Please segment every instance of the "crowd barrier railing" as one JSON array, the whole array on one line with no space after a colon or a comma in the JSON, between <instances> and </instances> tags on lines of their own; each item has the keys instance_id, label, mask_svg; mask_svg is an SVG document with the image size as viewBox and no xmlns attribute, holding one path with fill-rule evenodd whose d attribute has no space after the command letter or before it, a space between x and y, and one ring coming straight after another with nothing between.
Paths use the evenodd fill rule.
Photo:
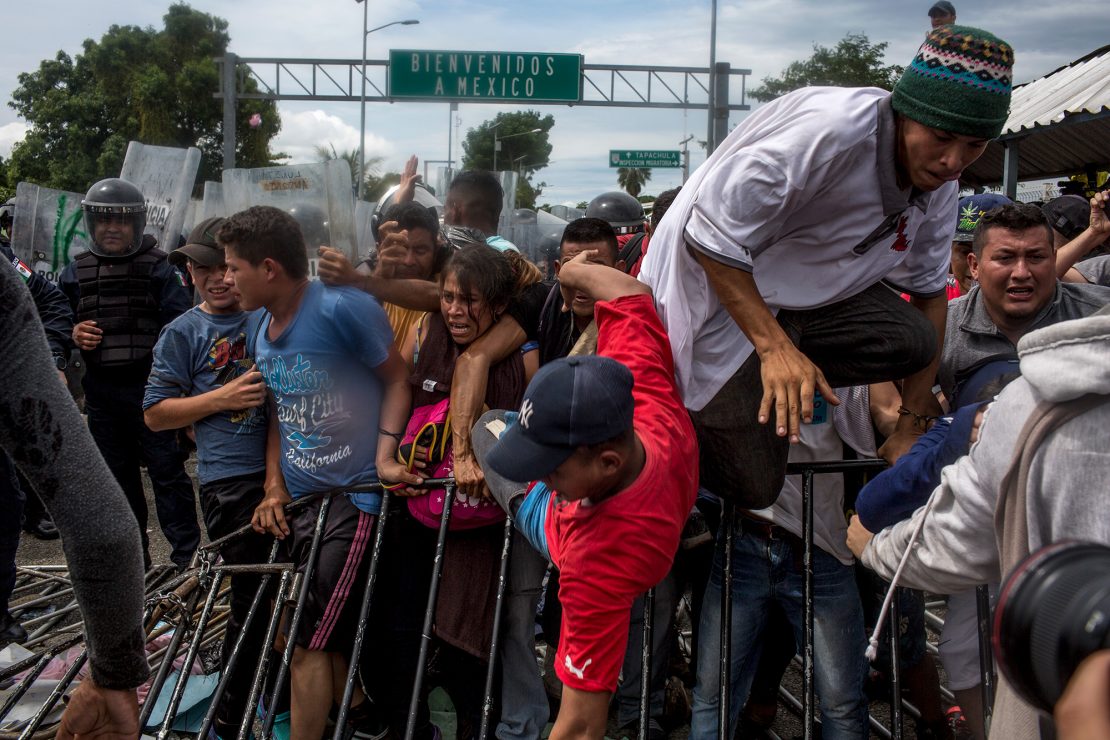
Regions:
<instances>
[{"instance_id":1,"label":"crowd barrier railing","mask_svg":"<svg viewBox=\"0 0 1110 740\"><path fill-rule=\"evenodd\" d=\"M320 500L305 572L297 573L291 564L278 562L279 544L275 539L265 564L230 564L217 562L220 549L253 531L249 524L200 548L190 570L175 576L172 568L156 568L146 575L148 598L143 619L149 638L173 631L166 647L150 655L154 677L141 711L141 726L146 727L178 657L184 652L184 666L191 666L202 649L222 638L227 614L217 614L217 604L226 593L224 579L239 573L256 573L262 577L197 734L206 738L255 621L267 618L264 646L275 645L286 604L292 607L287 632L294 635L305 609L307 587L318 565L321 540L333 496L346 492L381 492L382 504L375 528L371 557L360 604L360 616L349 654L349 670L332 740L343 740L364 647L384 541L394 496L375 483L302 497L286 507L287 514ZM803 516L803 644L800 652L803 690L800 700L781 688L783 700L801 714L804 738L816 737L814 655L814 476L851 472L876 473L887 466L883 460L842 460L791 464L786 472L802 476ZM9 691L0 710L1 720L16 706L53 658L82 643L81 622L50 629L78 610L75 602L26 624L36 629L26 644L39 651L0 672L0 683L25 673ZM447 489L433 556L432 574L422 624L418 663L403 737L413 738L434 636L434 621L455 493L453 478L427 480L423 486ZM246 740L254 729L256 710L262 705L260 739L269 740L292 663L294 640L287 640L279 655L268 649L260 650L237 738ZM479 738L491 737L496 667L513 536L511 519L506 519L497 582L495 608L481 711ZM21 611L73 594L63 567L22 570L14 595L39 594L18 603ZM718 737L727 737L730 712L731 599L722 598ZM646 740L649 725L654 591L645 593L641 669L639 739ZM985 585L977 593L982 687L988 722L994 686L993 661L990 654L990 602ZM44 736L43 723L75 679L88 658L83 650L18 737L23 740ZM871 727L883 737L902 738L903 707L915 714L914 708L902 700L898 670L893 670L890 729L871 717ZM181 670L171 691L165 715L156 729L157 740L168 738L185 691L189 670ZM733 526L723 526L724 583L732 582ZM740 512L726 500L721 513L726 522L733 522ZM898 630L889 630L892 659L897 666ZM898 625L898 599L891 603L890 624ZM276 672L267 690L265 686L276 659ZM277 606L266 615L271 598Z\"/></svg>"}]
</instances>

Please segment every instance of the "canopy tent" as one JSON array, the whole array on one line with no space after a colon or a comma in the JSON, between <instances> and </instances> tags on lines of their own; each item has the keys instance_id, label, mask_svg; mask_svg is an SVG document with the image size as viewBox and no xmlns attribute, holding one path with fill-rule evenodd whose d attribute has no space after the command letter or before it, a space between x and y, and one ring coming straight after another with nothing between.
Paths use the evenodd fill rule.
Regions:
<instances>
[{"instance_id":1,"label":"canopy tent","mask_svg":"<svg viewBox=\"0 0 1110 740\"><path fill-rule=\"evenodd\" d=\"M1104 169L1110 166L1110 44L1034 81L1015 87L1011 103L1011 113L999 138L991 142L982 156L962 174L961 184L968 186L1002 184L1005 193L1012 198L1016 196L1018 177L1023 180L1042 179Z\"/></svg>"}]
</instances>

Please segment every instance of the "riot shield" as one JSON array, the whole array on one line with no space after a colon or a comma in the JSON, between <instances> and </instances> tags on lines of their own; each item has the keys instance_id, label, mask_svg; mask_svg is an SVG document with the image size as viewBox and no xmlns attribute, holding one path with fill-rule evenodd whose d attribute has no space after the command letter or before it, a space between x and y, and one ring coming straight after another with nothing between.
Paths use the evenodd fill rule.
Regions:
<instances>
[{"instance_id":1,"label":"riot shield","mask_svg":"<svg viewBox=\"0 0 1110 740\"><path fill-rule=\"evenodd\" d=\"M131 140L128 146L120 177L132 183L142 192L147 205L147 213L145 233L154 236L165 251L170 252L178 246L178 236L184 228L188 203L200 164L200 150L194 147L186 149L146 145Z\"/></svg>"},{"instance_id":2,"label":"riot shield","mask_svg":"<svg viewBox=\"0 0 1110 740\"><path fill-rule=\"evenodd\" d=\"M377 202L355 201L355 218L356 224L358 256L362 258L366 257L376 249L376 236L371 225Z\"/></svg>"},{"instance_id":3,"label":"riot shield","mask_svg":"<svg viewBox=\"0 0 1110 740\"><path fill-rule=\"evenodd\" d=\"M56 282L61 271L75 255L89 248L89 237L85 231L85 224L81 207L82 194L45 188L21 181L17 184L16 207L12 231L12 247L15 254L35 271Z\"/></svg>"},{"instance_id":4,"label":"riot shield","mask_svg":"<svg viewBox=\"0 0 1110 740\"><path fill-rule=\"evenodd\" d=\"M203 189L203 193L202 200L203 204L202 208L198 214L199 218L197 223L204 220L217 216L222 216L226 217L229 213L225 207L223 193L223 187L221 183L212 181L205 181Z\"/></svg>"},{"instance_id":5,"label":"riot shield","mask_svg":"<svg viewBox=\"0 0 1110 740\"><path fill-rule=\"evenodd\" d=\"M317 248L323 244L342 250L353 262L357 259L357 245L354 200L351 188L351 172L348 164L340 159L326 162L250 169L230 169L223 172L223 202L228 216L252 206L265 205L285 210L297 219L305 239L310 265L310 276L316 277Z\"/></svg>"},{"instance_id":6,"label":"riot shield","mask_svg":"<svg viewBox=\"0 0 1110 740\"><path fill-rule=\"evenodd\" d=\"M551 211L552 215L556 216L568 222L584 217L586 210L559 204L551 207Z\"/></svg>"},{"instance_id":7,"label":"riot shield","mask_svg":"<svg viewBox=\"0 0 1110 740\"><path fill-rule=\"evenodd\" d=\"M502 187L504 194L501 216L498 225L498 233L505 238L514 241L509 237L515 220L514 213L516 206L516 189L518 177L516 171L493 173L498 179Z\"/></svg>"}]
</instances>

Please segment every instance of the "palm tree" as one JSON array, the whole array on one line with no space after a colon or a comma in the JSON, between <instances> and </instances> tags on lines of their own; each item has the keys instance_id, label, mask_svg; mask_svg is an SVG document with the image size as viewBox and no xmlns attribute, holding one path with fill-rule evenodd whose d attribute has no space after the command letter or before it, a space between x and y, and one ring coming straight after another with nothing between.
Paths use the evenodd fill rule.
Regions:
<instances>
[{"instance_id":1,"label":"palm tree","mask_svg":"<svg viewBox=\"0 0 1110 740\"><path fill-rule=\"evenodd\" d=\"M644 184L651 179L651 168L630 168L622 167L617 169L618 185L632 196L637 197L640 193Z\"/></svg>"},{"instance_id":2,"label":"palm tree","mask_svg":"<svg viewBox=\"0 0 1110 740\"><path fill-rule=\"evenodd\" d=\"M315 154L321 161L325 162L336 159L345 161L350 168L353 188L357 189L359 178L358 174L359 164L359 149L337 151L334 145L330 143L326 145L319 145L315 147ZM368 186L372 182L376 183L379 178L379 168L384 160L383 156L371 156L366 158L365 164L362 175Z\"/></svg>"}]
</instances>

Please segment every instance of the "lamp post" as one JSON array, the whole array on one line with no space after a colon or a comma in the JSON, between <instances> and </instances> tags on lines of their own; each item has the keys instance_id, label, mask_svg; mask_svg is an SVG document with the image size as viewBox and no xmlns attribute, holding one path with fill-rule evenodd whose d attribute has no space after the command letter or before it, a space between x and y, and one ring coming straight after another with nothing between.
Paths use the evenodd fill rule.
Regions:
<instances>
[{"instance_id":1,"label":"lamp post","mask_svg":"<svg viewBox=\"0 0 1110 740\"><path fill-rule=\"evenodd\" d=\"M497 155L500 150L500 142L507 139L515 137L543 132L541 128L536 128L529 131L512 134L499 138L495 129L494 132L493 167L492 169L495 173L497 170ZM501 124L499 122L492 127L494 129Z\"/></svg>"},{"instance_id":2,"label":"lamp post","mask_svg":"<svg viewBox=\"0 0 1110 740\"><path fill-rule=\"evenodd\" d=\"M368 0L355 0L364 6L361 73L362 77L360 100L360 146L359 157L357 197L360 201L363 197L364 185L365 153L366 87L367 45L367 38L370 33L395 25L415 25L421 22L415 19L409 19L387 23L367 30L368 10Z\"/></svg>"},{"instance_id":3,"label":"lamp post","mask_svg":"<svg viewBox=\"0 0 1110 740\"><path fill-rule=\"evenodd\" d=\"M717 74L716 69L717 6L717 0L711 0L710 48L709 75L707 137L707 155L711 155L720 142L715 141L715 118L717 114L716 81Z\"/></svg>"}]
</instances>

